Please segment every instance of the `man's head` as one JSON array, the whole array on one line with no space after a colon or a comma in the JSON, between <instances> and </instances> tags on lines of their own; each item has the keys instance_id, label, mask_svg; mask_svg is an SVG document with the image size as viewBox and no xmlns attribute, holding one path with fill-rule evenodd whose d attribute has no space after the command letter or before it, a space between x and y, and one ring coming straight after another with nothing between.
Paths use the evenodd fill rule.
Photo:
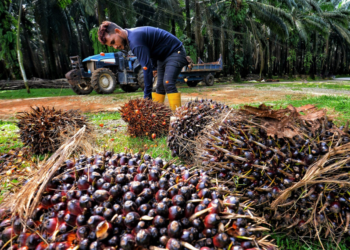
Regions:
<instances>
[{"instance_id":1,"label":"man's head","mask_svg":"<svg viewBox=\"0 0 350 250\"><path fill-rule=\"evenodd\" d=\"M104 21L100 26L98 32L98 38L100 42L104 45L110 46L115 48L116 49L125 50L128 44L127 39L127 32L115 23L107 21Z\"/></svg>"}]
</instances>

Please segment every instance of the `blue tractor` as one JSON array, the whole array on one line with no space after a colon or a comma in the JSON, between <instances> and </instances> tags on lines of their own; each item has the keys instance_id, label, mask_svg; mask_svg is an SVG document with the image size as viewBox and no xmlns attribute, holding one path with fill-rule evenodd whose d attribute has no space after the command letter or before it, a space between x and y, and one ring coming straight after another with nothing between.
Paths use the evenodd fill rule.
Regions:
<instances>
[{"instance_id":1,"label":"blue tractor","mask_svg":"<svg viewBox=\"0 0 350 250\"><path fill-rule=\"evenodd\" d=\"M144 89L144 82L143 71L137 58L131 52L127 53L124 51L120 51L115 53L102 53L98 55L91 56L81 61L79 56L74 56L70 57L72 66L72 70L65 75L73 91L79 95L88 95L94 90L99 94L112 94L118 85L126 92L134 92L140 88Z\"/></svg>"}]
</instances>

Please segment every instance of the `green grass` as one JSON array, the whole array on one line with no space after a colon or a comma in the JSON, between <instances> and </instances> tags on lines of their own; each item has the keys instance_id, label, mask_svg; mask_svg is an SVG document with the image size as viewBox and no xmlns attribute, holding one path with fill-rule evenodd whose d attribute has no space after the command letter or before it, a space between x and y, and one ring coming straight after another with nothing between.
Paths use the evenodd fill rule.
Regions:
<instances>
[{"instance_id":1,"label":"green grass","mask_svg":"<svg viewBox=\"0 0 350 250\"><path fill-rule=\"evenodd\" d=\"M118 120L122 117L121 116L119 112L101 112L97 113L88 113L84 114L87 115L88 119L92 121L91 122L97 125L98 125L104 122L104 121L113 120Z\"/></svg>"},{"instance_id":2,"label":"green grass","mask_svg":"<svg viewBox=\"0 0 350 250\"><path fill-rule=\"evenodd\" d=\"M1 154L15 148L22 147L23 145L18 136L18 128L16 124L12 122L2 121L0 119L0 154Z\"/></svg>"},{"instance_id":3,"label":"green grass","mask_svg":"<svg viewBox=\"0 0 350 250\"><path fill-rule=\"evenodd\" d=\"M293 88L299 89L306 88L317 88L326 89L345 90L350 90L350 82L340 81L342 82L321 82L299 83L271 84L263 84L255 85L256 88L265 88L269 87L274 88L278 87L280 88L282 87L294 89Z\"/></svg>"}]
</instances>

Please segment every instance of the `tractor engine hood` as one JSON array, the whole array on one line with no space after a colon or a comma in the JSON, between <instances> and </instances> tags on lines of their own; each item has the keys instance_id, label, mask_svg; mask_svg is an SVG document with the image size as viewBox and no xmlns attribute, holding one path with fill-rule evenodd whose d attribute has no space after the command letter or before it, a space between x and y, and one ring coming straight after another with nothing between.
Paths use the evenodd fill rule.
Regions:
<instances>
[{"instance_id":1,"label":"tractor engine hood","mask_svg":"<svg viewBox=\"0 0 350 250\"><path fill-rule=\"evenodd\" d=\"M84 59L83 62L95 61L96 62L102 62L108 64L115 64L116 62L115 57L115 53L105 53L105 55L103 56L99 55L101 54L90 56Z\"/></svg>"}]
</instances>

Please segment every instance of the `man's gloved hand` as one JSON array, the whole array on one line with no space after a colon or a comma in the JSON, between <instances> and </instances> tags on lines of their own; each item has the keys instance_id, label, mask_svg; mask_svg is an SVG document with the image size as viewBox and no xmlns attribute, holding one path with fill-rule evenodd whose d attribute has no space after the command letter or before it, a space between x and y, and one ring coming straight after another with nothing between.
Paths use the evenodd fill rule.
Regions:
<instances>
[{"instance_id":1,"label":"man's gloved hand","mask_svg":"<svg viewBox=\"0 0 350 250\"><path fill-rule=\"evenodd\" d=\"M157 70L154 70L153 73L153 77L156 77L157 75Z\"/></svg>"}]
</instances>

